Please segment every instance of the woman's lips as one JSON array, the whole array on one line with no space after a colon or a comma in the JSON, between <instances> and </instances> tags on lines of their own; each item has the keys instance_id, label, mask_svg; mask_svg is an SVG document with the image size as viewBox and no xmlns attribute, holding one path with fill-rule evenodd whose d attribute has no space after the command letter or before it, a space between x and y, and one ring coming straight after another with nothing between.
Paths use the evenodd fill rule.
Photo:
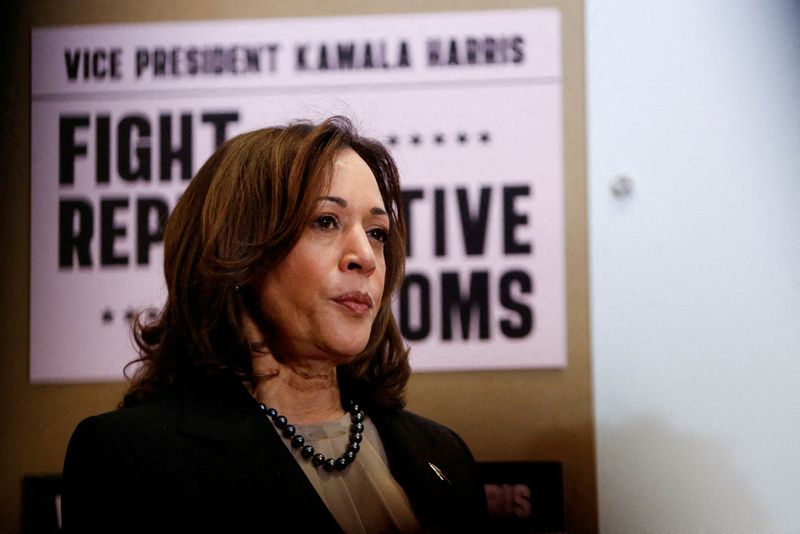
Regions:
<instances>
[{"instance_id":1,"label":"woman's lips","mask_svg":"<svg viewBox=\"0 0 800 534\"><path fill-rule=\"evenodd\" d=\"M373 300L369 294L355 291L346 293L332 299L339 304L358 314L363 314L370 310L373 306Z\"/></svg>"}]
</instances>

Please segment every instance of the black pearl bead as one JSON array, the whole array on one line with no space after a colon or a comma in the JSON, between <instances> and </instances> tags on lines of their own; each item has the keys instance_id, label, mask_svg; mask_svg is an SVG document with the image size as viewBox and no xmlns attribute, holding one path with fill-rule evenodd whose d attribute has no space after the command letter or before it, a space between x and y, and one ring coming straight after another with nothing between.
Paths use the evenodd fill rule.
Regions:
<instances>
[{"instance_id":1,"label":"black pearl bead","mask_svg":"<svg viewBox=\"0 0 800 534\"><path fill-rule=\"evenodd\" d=\"M349 442L345 452L338 458L326 458L322 453L315 453L314 447L305 443L305 438L297 433L296 427L290 424L285 416L279 415L276 409L267 407L264 403L258 403L258 407L271 419L273 424L282 434L285 438L290 439L291 448L300 449L300 453L303 458L311 461L315 467L321 467L327 472L344 470L350 463L354 462L360 449L360 443L363 439L364 423L366 416L358 404L351 400L347 402L351 421Z\"/></svg>"}]
</instances>

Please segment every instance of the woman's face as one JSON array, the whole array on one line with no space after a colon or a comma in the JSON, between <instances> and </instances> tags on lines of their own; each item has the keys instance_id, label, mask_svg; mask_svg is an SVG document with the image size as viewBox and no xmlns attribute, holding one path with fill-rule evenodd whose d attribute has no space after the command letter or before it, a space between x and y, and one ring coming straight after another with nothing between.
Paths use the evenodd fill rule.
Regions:
<instances>
[{"instance_id":1,"label":"woman's face","mask_svg":"<svg viewBox=\"0 0 800 534\"><path fill-rule=\"evenodd\" d=\"M389 221L375 177L363 159L353 149L343 149L334 160L329 190L318 200L314 215L307 224L298 242L283 261L265 277L259 289L265 314L276 327L276 338L269 341L270 347L279 359L305 359L330 360L336 365L347 362L363 350L369 339L372 325L381 304L385 275L384 243L388 235Z\"/></svg>"}]
</instances>

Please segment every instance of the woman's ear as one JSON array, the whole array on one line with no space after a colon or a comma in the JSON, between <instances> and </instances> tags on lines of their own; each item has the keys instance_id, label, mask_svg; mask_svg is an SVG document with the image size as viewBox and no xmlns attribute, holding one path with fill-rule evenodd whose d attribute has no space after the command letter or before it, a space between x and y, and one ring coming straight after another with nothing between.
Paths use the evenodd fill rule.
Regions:
<instances>
[{"instance_id":1,"label":"woman's ear","mask_svg":"<svg viewBox=\"0 0 800 534\"><path fill-rule=\"evenodd\" d=\"M249 312L243 308L241 314L241 319L245 335L249 345L252 362L253 379L255 380L254 387L263 380L277 375L280 371L280 364L276 359L258 325Z\"/></svg>"},{"instance_id":2,"label":"woman's ear","mask_svg":"<svg viewBox=\"0 0 800 534\"><path fill-rule=\"evenodd\" d=\"M268 346L261 330L257 325L250 313L247 309L242 308L241 315L241 321L243 328L244 334L252 352L269 352Z\"/></svg>"},{"instance_id":3,"label":"woman's ear","mask_svg":"<svg viewBox=\"0 0 800 534\"><path fill-rule=\"evenodd\" d=\"M262 313L258 306L258 297L251 289L244 287L236 290L240 306L240 319L244 334L254 358L264 354L271 354L268 342L268 337L265 333L267 329L266 322Z\"/></svg>"}]
</instances>

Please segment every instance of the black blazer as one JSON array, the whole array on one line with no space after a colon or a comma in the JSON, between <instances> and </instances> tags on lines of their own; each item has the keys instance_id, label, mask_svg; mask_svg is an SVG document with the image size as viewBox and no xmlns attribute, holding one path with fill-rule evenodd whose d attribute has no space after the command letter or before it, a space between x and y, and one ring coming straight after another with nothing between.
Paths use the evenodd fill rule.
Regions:
<instances>
[{"instance_id":1,"label":"black blazer","mask_svg":"<svg viewBox=\"0 0 800 534\"><path fill-rule=\"evenodd\" d=\"M86 419L77 426L68 446L63 475L62 518L65 532L289 532L306 533L342 531L291 454L241 383L230 375L186 383L158 399ZM404 489L424 529L439 532L480 532L486 515L486 501L474 461L463 441L448 428L406 411L381 411L368 414L375 424L383 442L393 476ZM447 480L442 480L429 465L429 461L441 469Z\"/></svg>"}]
</instances>

